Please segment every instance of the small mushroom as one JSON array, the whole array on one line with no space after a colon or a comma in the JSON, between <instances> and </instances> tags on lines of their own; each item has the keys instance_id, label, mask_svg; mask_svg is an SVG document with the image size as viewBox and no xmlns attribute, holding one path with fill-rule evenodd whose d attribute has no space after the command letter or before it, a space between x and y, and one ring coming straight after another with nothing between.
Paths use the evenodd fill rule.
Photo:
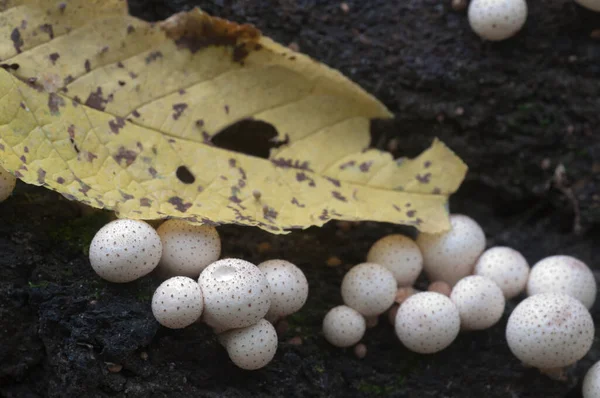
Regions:
<instances>
[{"instance_id":1,"label":"small mushroom","mask_svg":"<svg viewBox=\"0 0 600 398\"><path fill-rule=\"evenodd\" d=\"M511 37L517 33L525 23L527 16L527 5L525 0L471 0L468 11L468 19L471 27L476 34L484 39L492 41L500 41Z\"/></svg>"},{"instance_id":2,"label":"small mushroom","mask_svg":"<svg viewBox=\"0 0 600 398\"><path fill-rule=\"evenodd\" d=\"M277 319L292 314L300 310L307 300L309 288L307 279L301 269L295 265L287 261L279 259L264 261L258 265L259 270L264 274L269 284L271 292L271 306L266 316L268 320Z\"/></svg>"},{"instance_id":3,"label":"small mushroom","mask_svg":"<svg viewBox=\"0 0 600 398\"><path fill-rule=\"evenodd\" d=\"M474 274L489 278L499 286L503 293L506 301L518 295L525 289L530 271L529 266L525 258L517 251L511 248L498 246L490 248L483 253L477 262L474 269Z\"/></svg>"},{"instance_id":4,"label":"small mushroom","mask_svg":"<svg viewBox=\"0 0 600 398\"><path fill-rule=\"evenodd\" d=\"M532 296L536 294L549 292L564 293L569 295L581 301L588 309L592 307L595 301L597 290L597 284L593 273L585 263L573 257L564 255L557 255L544 258L537 263L532 267L527 285L527 295Z\"/></svg>"},{"instance_id":5,"label":"small mushroom","mask_svg":"<svg viewBox=\"0 0 600 398\"><path fill-rule=\"evenodd\" d=\"M2 202L8 198L12 193L16 185L16 178L10 173L0 166L0 202Z\"/></svg>"},{"instance_id":6,"label":"small mushroom","mask_svg":"<svg viewBox=\"0 0 600 398\"><path fill-rule=\"evenodd\" d=\"M481 276L474 275L463 278L453 287L450 298L459 310L462 329L467 331L472 330L481 330L489 328L498 322L502 316L505 306L505 300L502 291L491 279Z\"/></svg>"},{"instance_id":7,"label":"small mushroom","mask_svg":"<svg viewBox=\"0 0 600 398\"><path fill-rule=\"evenodd\" d=\"M571 296L561 293L541 293L523 300L513 311L509 317L506 329L506 338L510 349L515 356L527 365L535 367L545 372L554 373L556 369L563 368L574 363L586 355L592 345L594 337L594 324L591 316L585 306Z\"/></svg>"},{"instance_id":8,"label":"small mushroom","mask_svg":"<svg viewBox=\"0 0 600 398\"><path fill-rule=\"evenodd\" d=\"M341 287L341 292L344 303L365 316L374 316L379 315L386 311L393 304L397 289L397 284L393 274L385 267L381 265L373 263L363 263L355 266L348 271L343 279Z\"/></svg>"},{"instance_id":9,"label":"small mushroom","mask_svg":"<svg viewBox=\"0 0 600 398\"><path fill-rule=\"evenodd\" d=\"M240 368L247 370L254 370L262 368L271 362L277 350L278 342L277 334L272 324L263 318L253 325L242 328L229 331L219 335L219 341L226 349L230 358L234 364Z\"/></svg>"},{"instance_id":10,"label":"small mushroom","mask_svg":"<svg viewBox=\"0 0 600 398\"><path fill-rule=\"evenodd\" d=\"M333 308L325 315L323 322L323 333L326 340L333 345L337 347L349 347L354 345L360 341L364 335L366 328L366 323L364 317L357 311L345 305L341 305Z\"/></svg>"},{"instance_id":11,"label":"small mushroom","mask_svg":"<svg viewBox=\"0 0 600 398\"><path fill-rule=\"evenodd\" d=\"M436 234L420 233L416 241L420 248L424 259L424 270L431 282L443 281L453 286L462 278L472 273L475 263L485 248L486 243L485 234L479 225L472 219L464 215L455 214L450 216L451 229L447 232Z\"/></svg>"},{"instance_id":12,"label":"small mushroom","mask_svg":"<svg viewBox=\"0 0 600 398\"><path fill-rule=\"evenodd\" d=\"M203 296L199 284L193 279L186 277L179 276L173 277L163 282L156 290L153 296L152 303L152 311L154 316L159 323L164 326L173 329L185 328L198 320L202 314L203 306Z\"/></svg>"},{"instance_id":13,"label":"small mushroom","mask_svg":"<svg viewBox=\"0 0 600 398\"><path fill-rule=\"evenodd\" d=\"M182 220L171 219L164 222L157 230L157 232L161 239L163 247L163 252L157 269L169 276L185 276L193 278L197 278L205 267L219 259L221 248L221 242L218 233L214 227L205 225L194 225Z\"/></svg>"},{"instance_id":14,"label":"small mushroom","mask_svg":"<svg viewBox=\"0 0 600 398\"><path fill-rule=\"evenodd\" d=\"M396 315L395 324L396 334L402 343L410 350L418 353L427 354L438 352L449 346L456 338L460 329L460 317L458 309L448 297L435 292L422 292L409 297L405 302L401 304Z\"/></svg>"},{"instance_id":15,"label":"small mushroom","mask_svg":"<svg viewBox=\"0 0 600 398\"><path fill-rule=\"evenodd\" d=\"M600 12L600 0L576 0L574 1L583 7L584 7L592 11L599 12Z\"/></svg>"},{"instance_id":16,"label":"small mushroom","mask_svg":"<svg viewBox=\"0 0 600 398\"><path fill-rule=\"evenodd\" d=\"M600 361L594 364L587 372L584 378L583 383L582 390L583 398L600 398Z\"/></svg>"},{"instance_id":17,"label":"small mushroom","mask_svg":"<svg viewBox=\"0 0 600 398\"><path fill-rule=\"evenodd\" d=\"M151 272L157 265L161 257L162 245L159 237L155 230L147 223L139 220L121 219L108 223L97 232L90 245L89 252L90 263L95 272L104 279L116 283L124 283L133 281Z\"/></svg>"},{"instance_id":18,"label":"small mushroom","mask_svg":"<svg viewBox=\"0 0 600 398\"><path fill-rule=\"evenodd\" d=\"M231 258L216 261L204 269L199 278L199 283L204 296L204 304L203 321L220 332L235 328L241 328L255 324L265 316L271 304L271 291L267 280L262 272L253 264L244 260Z\"/></svg>"},{"instance_id":19,"label":"small mushroom","mask_svg":"<svg viewBox=\"0 0 600 398\"><path fill-rule=\"evenodd\" d=\"M421 272L423 267L423 258L420 250L416 243L408 237L398 234L392 234L384 237L375 242L371 247L367 255L367 262L381 264L391 271L400 287L408 286L412 286Z\"/></svg>"}]
</instances>

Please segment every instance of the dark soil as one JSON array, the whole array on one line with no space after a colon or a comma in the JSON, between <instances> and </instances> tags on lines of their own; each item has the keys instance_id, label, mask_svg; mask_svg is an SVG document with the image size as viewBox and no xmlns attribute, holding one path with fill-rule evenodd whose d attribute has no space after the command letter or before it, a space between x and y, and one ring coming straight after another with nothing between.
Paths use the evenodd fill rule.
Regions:
<instances>
[{"instance_id":1,"label":"dark soil","mask_svg":"<svg viewBox=\"0 0 600 398\"><path fill-rule=\"evenodd\" d=\"M504 340L505 315L499 325L487 331L461 335L451 347L431 357L413 354L402 347L385 318L364 337L369 352L365 359L356 359L351 350L334 349L320 336L320 324L325 311L341 302L339 285L345 269L363 260L368 247L382 235L406 229L384 224L330 225L284 236L273 236L253 228L221 227L225 255L242 257L254 262L283 257L303 267L309 279L312 294L304 309L289 319L290 329L282 337L276 358L265 370L247 372L234 368L208 328L198 325L178 332L159 327L150 313L150 296L160 280L150 277L123 286L106 283L94 275L87 260L87 246L96 230L110 218L103 212L81 214L79 206L41 188L19 185L16 194L0 206L0 397L217 397L273 396L520 397L580 397L581 378L591 364L600 359L600 346L595 346L587 356L569 371L569 381L559 383L523 366L511 354ZM600 16L579 8L571 0L531 1L528 23L517 37L502 43L482 43L469 29L464 12L452 11L449 0L347 1L348 13L335 1L299 0L192 1L188 0L130 0L132 13L149 20L158 20L197 4L213 14L241 22L250 22L283 44L296 43L300 50L344 72L387 104L398 115L395 121L374 123L374 146L393 149L397 155L415 155L438 135L471 166L467 181L451 202L453 212L464 212L482 223L490 245L508 245L522 251L532 264L544 256L560 253L574 255L600 272L600 42L590 38L590 31L600 28ZM325 266L329 257L338 256L344 264L336 267ZM286 342L294 336L302 337L302 346ZM600 321L600 304L591 313ZM565 178L556 178L556 170L566 170Z\"/></svg>"}]
</instances>

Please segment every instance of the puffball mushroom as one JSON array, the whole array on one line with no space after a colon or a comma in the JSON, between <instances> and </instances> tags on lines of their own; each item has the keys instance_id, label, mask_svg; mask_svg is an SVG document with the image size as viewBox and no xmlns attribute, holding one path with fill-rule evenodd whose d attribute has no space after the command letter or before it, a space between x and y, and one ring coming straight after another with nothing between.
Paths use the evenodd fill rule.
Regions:
<instances>
[{"instance_id":1,"label":"puffball mushroom","mask_svg":"<svg viewBox=\"0 0 600 398\"><path fill-rule=\"evenodd\" d=\"M158 266L158 270L162 270L168 275L189 276L187 277L197 278L205 267L219 259L221 251L221 242L218 233L214 227L206 225L195 225L182 220L170 219L161 224L157 231L161 239L163 247L163 251L161 259Z\"/></svg>"},{"instance_id":2,"label":"puffball mushroom","mask_svg":"<svg viewBox=\"0 0 600 398\"><path fill-rule=\"evenodd\" d=\"M453 286L462 278L471 274L476 261L485 248L486 242L485 235L482 229L474 220L467 216L458 214L450 215L451 230L437 234L420 233L416 241L422 252L424 261L424 269L431 282L443 281Z\"/></svg>"},{"instance_id":3,"label":"puffball mushroom","mask_svg":"<svg viewBox=\"0 0 600 398\"><path fill-rule=\"evenodd\" d=\"M92 268L102 278L111 282L124 283L135 280L149 273L157 266L162 254L162 246L160 238L156 232L148 223L138 220L120 219L108 223L98 231L92 240L89 250L89 257Z\"/></svg>"},{"instance_id":4,"label":"puffball mushroom","mask_svg":"<svg viewBox=\"0 0 600 398\"><path fill-rule=\"evenodd\" d=\"M583 7L584 7L592 11L599 12L600 12L600 0L576 0L574 1Z\"/></svg>"},{"instance_id":5,"label":"puffball mushroom","mask_svg":"<svg viewBox=\"0 0 600 398\"><path fill-rule=\"evenodd\" d=\"M582 390L583 398L600 398L600 361L594 364L587 372L584 378L583 383Z\"/></svg>"},{"instance_id":6,"label":"puffball mushroom","mask_svg":"<svg viewBox=\"0 0 600 398\"><path fill-rule=\"evenodd\" d=\"M204 269L198 280L204 296L204 307L203 320L210 326L222 332L229 329L246 327L255 324L266 315L271 303L271 291L267 280L258 267L247 261L233 258L229 258L216 261Z\"/></svg>"},{"instance_id":7,"label":"puffball mushroom","mask_svg":"<svg viewBox=\"0 0 600 398\"><path fill-rule=\"evenodd\" d=\"M525 22L527 17L527 5L525 0L471 0L468 11L468 18L470 26L477 35L484 39L492 41L498 41L506 39L513 36L521 29Z\"/></svg>"},{"instance_id":8,"label":"puffball mushroom","mask_svg":"<svg viewBox=\"0 0 600 398\"><path fill-rule=\"evenodd\" d=\"M342 281L341 292L344 303L348 306L354 309L364 316L376 316L386 311L393 304L397 290L397 284L393 274L385 267L379 264L371 263L362 263L353 267L347 272Z\"/></svg>"},{"instance_id":9,"label":"puffball mushroom","mask_svg":"<svg viewBox=\"0 0 600 398\"><path fill-rule=\"evenodd\" d=\"M307 300L309 287L308 282L303 272L295 265L287 261L279 259L264 261L258 265L259 270L264 274L269 284L271 292L271 305L266 316L268 320L277 319L284 316L290 315L300 310Z\"/></svg>"},{"instance_id":10,"label":"puffball mushroom","mask_svg":"<svg viewBox=\"0 0 600 398\"><path fill-rule=\"evenodd\" d=\"M407 286L412 286L421 272L423 267L423 258L420 250L416 243L411 239L403 235L397 234L393 234L384 237L375 242L371 247L367 255L366 262L381 264L391 271L400 287Z\"/></svg>"},{"instance_id":11,"label":"puffball mushroom","mask_svg":"<svg viewBox=\"0 0 600 398\"><path fill-rule=\"evenodd\" d=\"M337 347L349 347L354 345L360 341L364 335L366 328L366 323L364 317L357 311L345 305L341 305L333 308L325 315L323 322L323 333L326 340L333 345Z\"/></svg>"},{"instance_id":12,"label":"puffball mushroom","mask_svg":"<svg viewBox=\"0 0 600 398\"><path fill-rule=\"evenodd\" d=\"M496 283L502 291L506 300L508 300L518 295L524 290L528 280L530 270L526 259L517 251L511 248L499 246L490 248L483 253L477 262L474 269L474 274L487 277Z\"/></svg>"},{"instance_id":13,"label":"puffball mushroom","mask_svg":"<svg viewBox=\"0 0 600 398\"><path fill-rule=\"evenodd\" d=\"M542 293L529 297L524 300L514 309L509 318L506 329L506 336L509 347L513 354L525 364L544 370L556 369L571 365L586 355L592 345L594 337L594 324L590 314L583 304L569 295L562 293Z\"/></svg>"},{"instance_id":14,"label":"puffball mushroom","mask_svg":"<svg viewBox=\"0 0 600 398\"><path fill-rule=\"evenodd\" d=\"M481 330L489 328L498 322L502 316L505 306L505 299L502 290L491 279L481 276L467 276L459 281L452 290L450 298L458 309L460 315L461 327L464 330Z\"/></svg>"},{"instance_id":15,"label":"puffball mushroom","mask_svg":"<svg viewBox=\"0 0 600 398\"><path fill-rule=\"evenodd\" d=\"M16 178L10 173L0 166L0 202L6 200L12 193L15 187L16 183Z\"/></svg>"},{"instance_id":16,"label":"puffball mushroom","mask_svg":"<svg viewBox=\"0 0 600 398\"><path fill-rule=\"evenodd\" d=\"M527 294L530 296L541 293L551 292L564 293L570 295L583 303L588 309L592 307L596 298L597 288L596 281L594 275L587 265L581 261L573 257L564 255L557 255L544 258L537 263L532 267L527 285Z\"/></svg>"},{"instance_id":17,"label":"puffball mushroom","mask_svg":"<svg viewBox=\"0 0 600 398\"><path fill-rule=\"evenodd\" d=\"M229 331L219 335L219 341L226 349L230 358L235 365L246 370L254 370L259 369L267 365L273 358L276 352L278 344L277 334L273 325L264 319L260 319L257 323L246 327Z\"/></svg>"},{"instance_id":18,"label":"puffball mushroom","mask_svg":"<svg viewBox=\"0 0 600 398\"><path fill-rule=\"evenodd\" d=\"M157 288L153 296L152 303L152 311L154 316L159 323L164 326L173 329L185 328L198 320L202 314L203 306L203 295L199 285L196 281L188 277L178 276L166 280Z\"/></svg>"},{"instance_id":19,"label":"puffball mushroom","mask_svg":"<svg viewBox=\"0 0 600 398\"><path fill-rule=\"evenodd\" d=\"M456 338L460 329L460 319L459 310L449 298L439 293L433 292L422 292L409 297L399 308L395 320L395 328L396 334L402 343L410 350L418 353L427 354L438 352L449 346Z\"/></svg>"}]
</instances>

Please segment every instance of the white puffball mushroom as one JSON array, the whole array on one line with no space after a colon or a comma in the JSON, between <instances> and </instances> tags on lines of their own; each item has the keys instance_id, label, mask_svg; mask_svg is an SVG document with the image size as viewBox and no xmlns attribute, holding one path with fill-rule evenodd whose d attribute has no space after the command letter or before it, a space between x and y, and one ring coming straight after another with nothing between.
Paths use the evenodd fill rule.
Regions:
<instances>
[{"instance_id":1,"label":"white puffball mushroom","mask_svg":"<svg viewBox=\"0 0 600 398\"><path fill-rule=\"evenodd\" d=\"M204 296L204 305L203 320L210 326L221 332L229 329L246 327L255 324L266 315L271 303L271 291L267 280L262 272L253 263L239 259L229 258L216 261L204 269L199 278L199 283Z\"/></svg>"},{"instance_id":2,"label":"white puffball mushroom","mask_svg":"<svg viewBox=\"0 0 600 398\"><path fill-rule=\"evenodd\" d=\"M393 274L385 267L379 264L371 263L362 263L353 267L347 272L342 281L341 289L341 293L344 303L348 306L356 310L364 316L375 316L383 313L393 304L397 290L397 284Z\"/></svg>"},{"instance_id":3,"label":"white puffball mushroom","mask_svg":"<svg viewBox=\"0 0 600 398\"><path fill-rule=\"evenodd\" d=\"M583 7L584 7L592 11L599 12L600 12L600 0L576 0L574 1Z\"/></svg>"},{"instance_id":4,"label":"white puffball mushroom","mask_svg":"<svg viewBox=\"0 0 600 398\"><path fill-rule=\"evenodd\" d=\"M524 290L528 280L530 269L526 259L517 251L511 248L499 246L490 248L483 253L477 262L474 269L474 274L489 278L499 286L507 300L517 296Z\"/></svg>"},{"instance_id":5,"label":"white puffball mushroom","mask_svg":"<svg viewBox=\"0 0 600 398\"><path fill-rule=\"evenodd\" d=\"M6 200L12 193L16 185L16 178L10 173L0 166L0 202Z\"/></svg>"},{"instance_id":6,"label":"white puffball mushroom","mask_svg":"<svg viewBox=\"0 0 600 398\"><path fill-rule=\"evenodd\" d=\"M479 224L468 216L457 214L450 215L451 229L447 232L435 234L420 233L416 241L423 255L425 272L431 282L443 281L453 286L462 278L472 273L475 263L485 248L486 242L485 235Z\"/></svg>"},{"instance_id":7,"label":"white puffball mushroom","mask_svg":"<svg viewBox=\"0 0 600 398\"><path fill-rule=\"evenodd\" d=\"M492 41L500 41L514 36L523 26L527 17L527 5L525 0L471 0L468 11L468 18L470 26L477 35L484 39Z\"/></svg>"},{"instance_id":8,"label":"white puffball mushroom","mask_svg":"<svg viewBox=\"0 0 600 398\"><path fill-rule=\"evenodd\" d=\"M271 305L266 315L267 319L275 319L292 314L300 310L307 300L309 288L307 279L301 269L290 262L279 259L273 259L261 263L257 266L265 276L269 284L271 292Z\"/></svg>"},{"instance_id":9,"label":"white puffball mushroom","mask_svg":"<svg viewBox=\"0 0 600 398\"><path fill-rule=\"evenodd\" d=\"M357 311L345 305L341 305L333 308L325 315L323 322L323 333L326 340L333 345L337 347L349 347L354 345L360 341L364 335L366 328L366 323L364 317Z\"/></svg>"},{"instance_id":10,"label":"white puffball mushroom","mask_svg":"<svg viewBox=\"0 0 600 398\"><path fill-rule=\"evenodd\" d=\"M570 295L583 303L588 309L592 307L595 301L597 290L597 284L593 273L585 263L573 257L564 255L555 255L543 259L538 262L532 267L527 285L527 293L530 297L536 294L549 292L564 293Z\"/></svg>"},{"instance_id":11,"label":"white puffball mushroom","mask_svg":"<svg viewBox=\"0 0 600 398\"><path fill-rule=\"evenodd\" d=\"M467 276L459 281L452 290L450 298L458 309L460 315L461 327L464 330L481 330L489 328L498 322L502 316L505 306L505 299L502 290L491 279L481 276Z\"/></svg>"},{"instance_id":12,"label":"white puffball mushroom","mask_svg":"<svg viewBox=\"0 0 600 398\"><path fill-rule=\"evenodd\" d=\"M594 337L594 324L591 316L585 306L571 296L561 293L542 293L529 297L524 300L514 309L509 318L506 329L506 338L510 349L514 355L524 363L542 370L562 368L571 365L586 355L592 345Z\"/></svg>"},{"instance_id":13,"label":"white puffball mushroom","mask_svg":"<svg viewBox=\"0 0 600 398\"><path fill-rule=\"evenodd\" d=\"M416 243L408 237L398 234L392 234L384 237L375 242L371 247L367 255L366 262L381 264L391 271L400 287L407 286L412 286L421 272L423 267L423 260L421 252Z\"/></svg>"},{"instance_id":14,"label":"white puffball mushroom","mask_svg":"<svg viewBox=\"0 0 600 398\"><path fill-rule=\"evenodd\" d=\"M179 276L173 277L163 282L156 290L152 299L152 311L154 316L159 323L164 326L173 329L185 328L198 320L202 314L203 306L203 296L199 284L193 279L186 277Z\"/></svg>"},{"instance_id":15,"label":"white puffball mushroom","mask_svg":"<svg viewBox=\"0 0 600 398\"><path fill-rule=\"evenodd\" d=\"M277 334L273 325L264 319L261 319L255 324L242 328L229 331L219 335L219 340L227 351L230 358L234 364L240 368L247 370L254 370L262 368L271 362L277 350L278 342Z\"/></svg>"},{"instance_id":16,"label":"white puffball mushroom","mask_svg":"<svg viewBox=\"0 0 600 398\"><path fill-rule=\"evenodd\" d=\"M163 247L163 253L157 269L162 271L167 275L187 276L188 277L197 278L205 267L219 259L221 251L221 242L217 231L213 226L191 224L183 220L171 219L161 224L157 231L161 239Z\"/></svg>"},{"instance_id":17,"label":"white puffball mushroom","mask_svg":"<svg viewBox=\"0 0 600 398\"><path fill-rule=\"evenodd\" d=\"M138 220L120 219L108 223L97 232L90 245L89 252L90 263L95 272L102 278L110 282L121 283L131 282L151 272L157 265L161 257L162 249L160 238L154 229L148 223Z\"/></svg>"},{"instance_id":18,"label":"white puffball mushroom","mask_svg":"<svg viewBox=\"0 0 600 398\"><path fill-rule=\"evenodd\" d=\"M460 317L458 309L448 297L436 292L422 292L409 297L399 308L395 320L395 328L396 334L402 343L410 350L418 353L427 354L438 352L449 346L456 338L460 329Z\"/></svg>"},{"instance_id":19,"label":"white puffball mushroom","mask_svg":"<svg viewBox=\"0 0 600 398\"><path fill-rule=\"evenodd\" d=\"M594 364L587 372L585 376L583 381L582 392L583 398L600 398L600 361Z\"/></svg>"}]
</instances>

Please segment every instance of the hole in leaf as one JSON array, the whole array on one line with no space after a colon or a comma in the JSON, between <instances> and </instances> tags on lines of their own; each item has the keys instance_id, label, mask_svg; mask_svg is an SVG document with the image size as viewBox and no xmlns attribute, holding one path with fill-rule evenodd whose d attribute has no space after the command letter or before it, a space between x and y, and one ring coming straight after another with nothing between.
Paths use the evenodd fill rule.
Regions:
<instances>
[{"instance_id":1,"label":"hole in leaf","mask_svg":"<svg viewBox=\"0 0 600 398\"><path fill-rule=\"evenodd\" d=\"M195 178L194 176L189 170L186 166L181 166L177 168L176 173L177 178L183 183L186 184L191 184L195 182Z\"/></svg>"},{"instance_id":2,"label":"hole in leaf","mask_svg":"<svg viewBox=\"0 0 600 398\"><path fill-rule=\"evenodd\" d=\"M271 149L290 143L288 138L282 141L277 141L278 132L274 126L266 122L249 119L244 119L233 124L220 131L211 138L211 142L217 147L224 149L241 153L252 156L268 159Z\"/></svg>"}]
</instances>

